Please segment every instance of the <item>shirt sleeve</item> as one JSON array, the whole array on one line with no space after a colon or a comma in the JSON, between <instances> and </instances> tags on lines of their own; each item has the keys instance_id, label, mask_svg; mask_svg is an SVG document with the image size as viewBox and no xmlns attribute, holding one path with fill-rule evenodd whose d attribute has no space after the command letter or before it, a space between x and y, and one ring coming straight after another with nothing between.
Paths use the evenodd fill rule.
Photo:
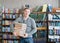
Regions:
<instances>
[{"instance_id":1,"label":"shirt sleeve","mask_svg":"<svg viewBox=\"0 0 60 43\"><path fill-rule=\"evenodd\" d=\"M13 32L14 30L14 24L15 22L19 22L20 18L21 17L18 18L11 23L13 24L10 24L10 28Z\"/></svg>"},{"instance_id":2,"label":"shirt sleeve","mask_svg":"<svg viewBox=\"0 0 60 43\"><path fill-rule=\"evenodd\" d=\"M34 19L32 19L31 22L31 26L32 30L27 34L30 35L31 35L37 32L36 24Z\"/></svg>"}]
</instances>

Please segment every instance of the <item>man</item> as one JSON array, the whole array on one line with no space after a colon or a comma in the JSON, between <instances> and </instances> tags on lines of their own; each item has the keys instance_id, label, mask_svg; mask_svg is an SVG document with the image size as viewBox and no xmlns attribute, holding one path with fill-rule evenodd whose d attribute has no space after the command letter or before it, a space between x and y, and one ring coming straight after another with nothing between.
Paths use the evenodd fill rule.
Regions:
<instances>
[{"instance_id":1,"label":"man","mask_svg":"<svg viewBox=\"0 0 60 43\"><path fill-rule=\"evenodd\" d=\"M21 16L13 22L18 22L27 24L26 34L25 32L24 36L21 36L20 39L20 43L33 43L33 39L32 35L37 31L36 26L36 22L35 24L34 18L33 20L30 16L29 18L30 10L29 8L25 8L23 12L22 16ZM12 26L11 24L11 28L14 28ZM14 34L16 35L15 32Z\"/></svg>"}]
</instances>

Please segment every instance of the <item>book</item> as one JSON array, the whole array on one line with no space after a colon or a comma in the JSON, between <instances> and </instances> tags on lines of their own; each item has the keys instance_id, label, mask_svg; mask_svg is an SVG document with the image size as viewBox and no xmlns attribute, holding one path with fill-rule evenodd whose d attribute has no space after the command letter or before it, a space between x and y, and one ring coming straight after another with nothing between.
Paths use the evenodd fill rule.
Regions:
<instances>
[{"instance_id":1,"label":"book","mask_svg":"<svg viewBox=\"0 0 60 43\"><path fill-rule=\"evenodd\" d=\"M13 43L13 41L11 40L9 40L8 43Z\"/></svg>"},{"instance_id":2,"label":"book","mask_svg":"<svg viewBox=\"0 0 60 43\"><path fill-rule=\"evenodd\" d=\"M8 41L6 40L1 41L4 43L8 43Z\"/></svg>"},{"instance_id":3,"label":"book","mask_svg":"<svg viewBox=\"0 0 60 43\"><path fill-rule=\"evenodd\" d=\"M44 4L42 10L42 12L46 12L47 10L47 4Z\"/></svg>"},{"instance_id":4,"label":"book","mask_svg":"<svg viewBox=\"0 0 60 43\"><path fill-rule=\"evenodd\" d=\"M18 43L17 39L16 41L15 39L14 43Z\"/></svg>"},{"instance_id":5,"label":"book","mask_svg":"<svg viewBox=\"0 0 60 43\"><path fill-rule=\"evenodd\" d=\"M17 36L24 36L26 29L27 25L23 23L21 23L15 22L14 25L14 30L13 35L15 31L16 35L17 33Z\"/></svg>"},{"instance_id":6,"label":"book","mask_svg":"<svg viewBox=\"0 0 60 43\"><path fill-rule=\"evenodd\" d=\"M16 17L16 15L13 15L13 19L17 18Z\"/></svg>"},{"instance_id":7,"label":"book","mask_svg":"<svg viewBox=\"0 0 60 43\"><path fill-rule=\"evenodd\" d=\"M30 14L29 16L35 20L37 20L37 14Z\"/></svg>"},{"instance_id":8,"label":"book","mask_svg":"<svg viewBox=\"0 0 60 43\"><path fill-rule=\"evenodd\" d=\"M50 4L48 4L48 11L51 12L52 12L52 5Z\"/></svg>"},{"instance_id":9,"label":"book","mask_svg":"<svg viewBox=\"0 0 60 43\"><path fill-rule=\"evenodd\" d=\"M46 14L38 14L37 17L38 20L43 21L45 20L46 16Z\"/></svg>"}]
</instances>

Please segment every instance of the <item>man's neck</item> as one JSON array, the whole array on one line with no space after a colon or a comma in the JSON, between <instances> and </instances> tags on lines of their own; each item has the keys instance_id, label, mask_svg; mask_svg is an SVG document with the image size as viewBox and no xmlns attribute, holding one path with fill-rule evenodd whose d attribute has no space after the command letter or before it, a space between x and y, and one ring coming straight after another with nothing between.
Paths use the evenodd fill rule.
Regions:
<instances>
[{"instance_id":1,"label":"man's neck","mask_svg":"<svg viewBox=\"0 0 60 43\"><path fill-rule=\"evenodd\" d=\"M22 17L25 19L23 20L27 20L29 16L25 17L26 16Z\"/></svg>"}]
</instances>

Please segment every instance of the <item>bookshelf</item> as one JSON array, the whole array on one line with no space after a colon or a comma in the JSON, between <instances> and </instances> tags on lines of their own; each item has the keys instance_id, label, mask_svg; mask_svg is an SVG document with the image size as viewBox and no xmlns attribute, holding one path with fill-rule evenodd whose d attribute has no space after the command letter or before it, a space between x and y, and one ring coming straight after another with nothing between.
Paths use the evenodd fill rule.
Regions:
<instances>
[{"instance_id":1,"label":"bookshelf","mask_svg":"<svg viewBox=\"0 0 60 43\"><path fill-rule=\"evenodd\" d=\"M51 43L60 43L60 12L54 12L52 13L48 13L48 42ZM49 16L50 16L50 17L49 18Z\"/></svg>"},{"instance_id":2,"label":"bookshelf","mask_svg":"<svg viewBox=\"0 0 60 43\"><path fill-rule=\"evenodd\" d=\"M12 32L14 31L10 28L10 25L15 19L19 17L19 9L5 9L3 10L2 11L2 20L0 21L2 21L1 25L2 29L1 27L1 32L0 33L2 33L2 38L1 36L2 43L19 43L19 37L14 36Z\"/></svg>"},{"instance_id":3,"label":"bookshelf","mask_svg":"<svg viewBox=\"0 0 60 43\"><path fill-rule=\"evenodd\" d=\"M43 20L41 21L41 20L37 20L35 19L37 24L38 23L39 24L40 21L42 24L43 22L46 23L46 27L41 27L41 26L37 28L38 31L36 32L39 33L40 30L42 31L42 30L46 30L47 31L47 34L46 34L47 35L46 38L48 43L60 43L60 12L34 12L34 14L40 15L39 14L45 14L46 13L46 16L47 17L46 20L44 21ZM40 40L36 38L36 40ZM37 36L39 37L38 35ZM55 28L53 29L53 28ZM40 37L41 37L41 36ZM41 39L41 38L40 39Z\"/></svg>"}]
</instances>

